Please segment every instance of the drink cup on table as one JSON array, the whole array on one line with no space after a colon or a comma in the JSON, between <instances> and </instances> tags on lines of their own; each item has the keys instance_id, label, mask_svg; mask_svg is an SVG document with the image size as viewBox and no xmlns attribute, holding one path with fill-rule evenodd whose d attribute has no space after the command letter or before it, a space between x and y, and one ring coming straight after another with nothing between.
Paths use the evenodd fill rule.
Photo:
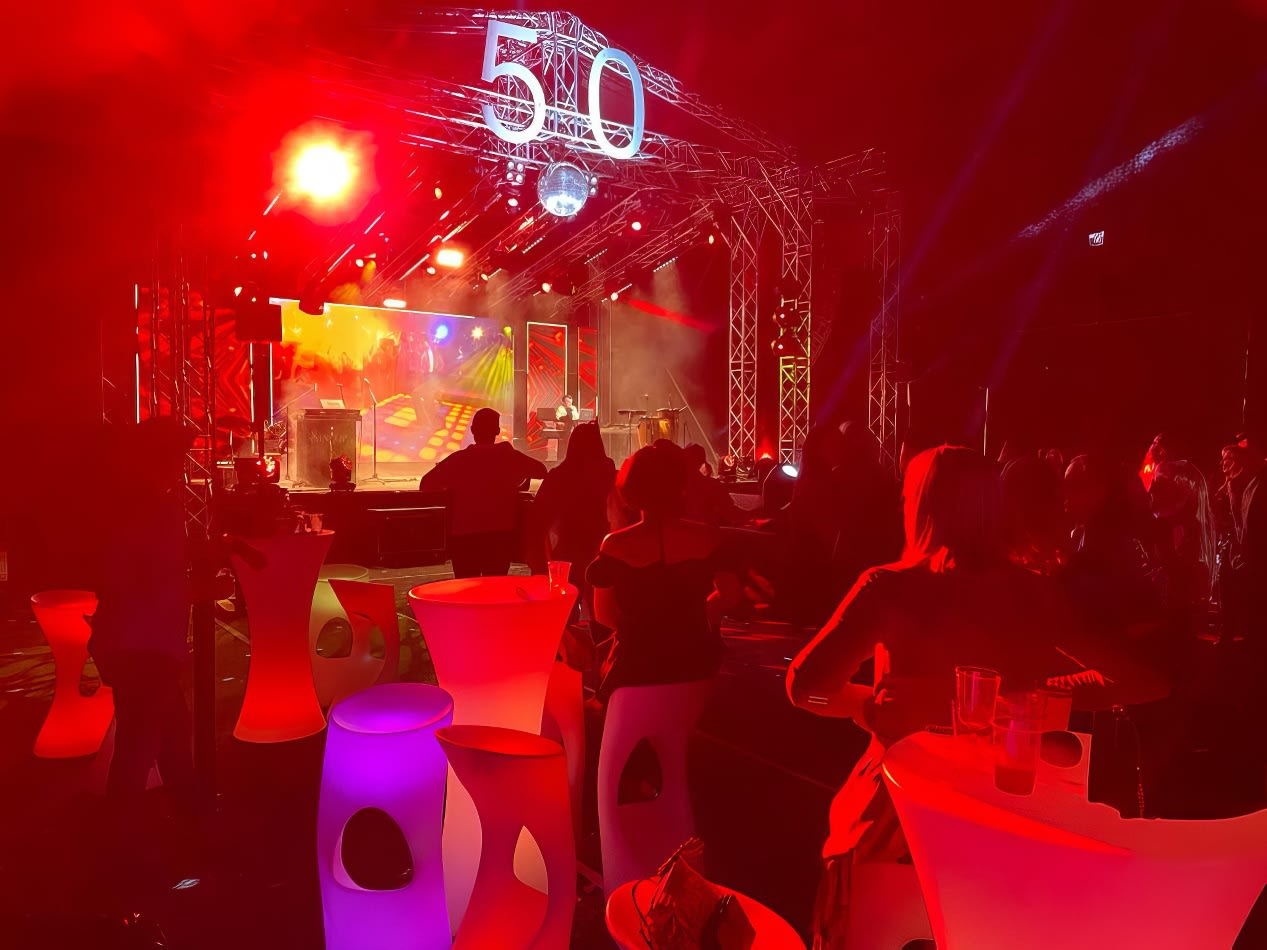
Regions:
<instances>
[{"instance_id":1,"label":"drink cup on table","mask_svg":"<svg viewBox=\"0 0 1267 950\"><path fill-rule=\"evenodd\" d=\"M560 591L566 589L568 581L572 562L566 561L550 560L548 564L549 582L551 590Z\"/></svg>"},{"instance_id":2,"label":"drink cup on table","mask_svg":"<svg viewBox=\"0 0 1267 950\"><path fill-rule=\"evenodd\" d=\"M995 763L994 768L995 785L1001 791L1017 795L1029 795L1033 793L1042 734L1042 724L1023 719L999 718L993 725Z\"/></svg>"},{"instance_id":3,"label":"drink cup on table","mask_svg":"<svg viewBox=\"0 0 1267 950\"><path fill-rule=\"evenodd\" d=\"M991 723L995 717L995 709L1001 677L998 671L982 667L960 666L955 668L955 698L953 706L953 722L956 735L989 735Z\"/></svg>"}]
</instances>

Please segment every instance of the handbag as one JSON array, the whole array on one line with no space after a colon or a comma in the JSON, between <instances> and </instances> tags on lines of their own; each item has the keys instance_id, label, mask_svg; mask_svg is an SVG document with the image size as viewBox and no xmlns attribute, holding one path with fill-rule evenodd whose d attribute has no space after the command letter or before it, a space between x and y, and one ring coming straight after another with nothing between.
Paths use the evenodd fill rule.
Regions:
<instances>
[{"instance_id":1,"label":"handbag","mask_svg":"<svg viewBox=\"0 0 1267 950\"><path fill-rule=\"evenodd\" d=\"M641 935L650 950L749 950L755 939L755 931L733 892L709 882L695 867L702 862L702 842L696 836L684 842L662 866L654 880L655 891L646 915L642 917ZM637 887L652 885L653 881L642 881L635 884L635 907Z\"/></svg>"}]
</instances>

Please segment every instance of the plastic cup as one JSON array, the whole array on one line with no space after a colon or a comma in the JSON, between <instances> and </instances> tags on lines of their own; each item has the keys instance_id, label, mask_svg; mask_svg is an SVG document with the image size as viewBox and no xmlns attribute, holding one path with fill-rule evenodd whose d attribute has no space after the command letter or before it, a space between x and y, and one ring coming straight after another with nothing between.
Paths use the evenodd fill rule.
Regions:
<instances>
[{"instance_id":1,"label":"plastic cup","mask_svg":"<svg viewBox=\"0 0 1267 950\"><path fill-rule=\"evenodd\" d=\"M1073 703L1073 689L1064 689L1057 687L1047 687L1039 691L1045 696L1045 708L1042 722L1044 731L1068 731Z\"/></svg>"},{"instance_id":2,"label":"plastic cup","mask_svg":"<svg viewBox=\"0 0 1267 950\"><path fill-rule=\"evenodd\" d=\"M995 717L995 709L1001 677L998 671L981 667L960 666L955 668L955 699L953 707L953 722L955 735L989 735L991 723Z\"/></svg>"},{"instance_id":3,"label":"plastic cup","mask_svg":"<svg viewBox=\"0 0 1267 950\"><path fill-rule=\"evenodd\" d=\"M567 561L558 561L552 560L548 562L549 583L552 590L560 591L565 589L568 583L571 566L571 562Z\"/></svg>"},{"instance_id":4,"label":"plastic cup","mask_svg":"<svg viewBox=\"0 0 1267 950\"><path fill-rule=\"evenodd\" d=\"M1007 793L1017 795L1030 795L1034 790L1037 766L1043 731L1041 725L1021 719L1001 719L994 722L993 729L995 756L994 780L996 788Z\"/></svg>"}]
</instances>

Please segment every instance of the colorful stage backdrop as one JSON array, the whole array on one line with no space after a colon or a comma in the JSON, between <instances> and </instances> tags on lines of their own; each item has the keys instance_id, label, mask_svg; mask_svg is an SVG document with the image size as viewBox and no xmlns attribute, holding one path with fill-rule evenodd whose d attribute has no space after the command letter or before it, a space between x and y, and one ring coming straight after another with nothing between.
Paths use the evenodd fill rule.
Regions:
<instances>
[{"instance_id":1,"label":"colorful stage backdrop","mask_svg":"<svg viewBox=\"0 0 1267 950\"><path fill-rule=\"evenodd\" d=\"M404 474L423 470L465 444L469 423L476 409L490 405L502 414L503 433L509 435L512 409L512 341L509 329L493 319L332 304L321 317L303 313L293 301L282 304L282 342L273 346L274 397L278 416L293 419L297 411L341 404L348 409L363 409L360 454L362 475L369 471L373 450L371 405L377 400L378 464Z\"/></svg>"}]
</instances>

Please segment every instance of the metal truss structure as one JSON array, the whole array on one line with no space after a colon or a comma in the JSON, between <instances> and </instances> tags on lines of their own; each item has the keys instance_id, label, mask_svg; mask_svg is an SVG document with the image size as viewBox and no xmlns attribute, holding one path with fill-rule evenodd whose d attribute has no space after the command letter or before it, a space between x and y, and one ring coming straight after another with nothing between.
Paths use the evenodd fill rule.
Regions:
<instances>
[{"instance_id":1,"label":"metal truss structure","mask_svg":"<svg viewBox=\"0 0 1267 950\"><path fill-rule=\"evenodd\" d=\"M609 293L614 282L665 263L699 242L703 228L728 218L731 255L729 351L728 452L743 466L752 465L756 451L759 249L766 234L779 242L780 273L769 277L792 316L800 351L780 358L778 448L781 462L795 461L808 430L810 371L830 329L811 320L813 202L825 199L864 203L884 175L884 156L873 148L812 169L800 163L792 150L749 123L733 118L684 88L676 78L633 55L644 94L674 108L703 127L713 142L696 142L644 128L636 154L622 160L598 143L600 137L619 149L639 134L634 127L599 116L600 136L586 102L587 83L609 86L632 81L624 70L595 68L595 60L610 51L607 39L567 12L423 10L408 24L391 23L394 32L483 40L494 22L537 32L535 42L504 34L497 48L500 63L530 72L540 84L545 103L525 94L524 81L502 74L484 86L404 73L392 67L330 54L317 54L320 87L337 123L342 105L391 111L400 116L404 145L471 157L483 171L484 188L462 202L442 228L402 248L376 278L384 286L403 279L424 261L436 242L459 235L503 199L497 188L531 189L531 174L560 159L570 161L598 180L608 206L565 237L557 220L529 201L479 248L472 249L450 282L455 289L478 285L496 257L513 258L505 279L487 283L488 307L539 292L541 282L563 266L587 267L570 296L559 296L555 307L563 311L591 305ZM635 209L661 216L645 241L625 250L611 251L612 240ZM481 110L487 103L495 119L511 129L525 129L543 111L541 130L528 141L512 142L494 134ZM549 238L549 254L529 253Z\"/></svg>"},{"instance_id":2,"label":"metal truss structure","mask_svg":"<svg viewBox=\"0 0 1267 950\"><path fill-rule=\"evenodd\" d=\"M195 280L184 247L157 242L153 250L145 305L137 309L137 333L135 422L163 416L176 419L194 435L185 459L184 498L187 528L191 538L210 538L212 496L215 471L215 444L214 307L195 287L208 285L204 274Z\"/></svg>"},{"instance_id":3,"label":"metal truss structure","mask_svg":"<svg viewBox=\"0 0 1267 950\"><path fill-rule=\"evenodd\" d=\"M899 455L900 436L898 430L898 376L901 230L901 211L899 197L896 193L876 196L873 212L872 236L872 268L877 290L877 307L869 326L869 371L868 426L880 447L881 463L896 469Z\"/></svg>"}]
</instances>

